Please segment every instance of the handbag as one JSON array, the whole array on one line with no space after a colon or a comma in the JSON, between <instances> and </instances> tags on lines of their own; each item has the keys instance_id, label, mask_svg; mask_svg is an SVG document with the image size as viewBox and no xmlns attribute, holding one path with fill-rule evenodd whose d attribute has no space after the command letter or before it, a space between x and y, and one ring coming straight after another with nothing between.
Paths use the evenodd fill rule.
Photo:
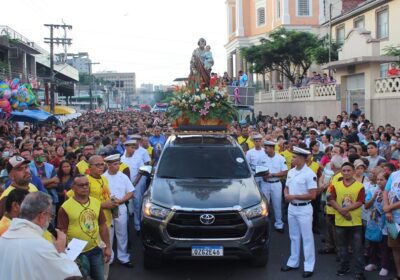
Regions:
<instances>
[{"instance_id":1,"label":"handbag","mask_svg":"<svg viewBox=\"0 0 400 280\"><path fill-rule=\"evenodd\" d=\"M371 220L367 223L365 234L365 238L370 241L374 242L378 242L382 241L382 231L378 223L375 222L377 221Z\"/></svg>"},{"instance_id":2,"label":"handbag","mask_svg":"<svg viewBox=\"0 0 400 280\"><path fill-rule=\"evenodd\" d=\"M399 234L398 225L392 222L393 223L391 223L387 221L386 220L386 224L388 231L388 232L391 238L395 240L397 239Z\"/></svg>"}]
</instances>

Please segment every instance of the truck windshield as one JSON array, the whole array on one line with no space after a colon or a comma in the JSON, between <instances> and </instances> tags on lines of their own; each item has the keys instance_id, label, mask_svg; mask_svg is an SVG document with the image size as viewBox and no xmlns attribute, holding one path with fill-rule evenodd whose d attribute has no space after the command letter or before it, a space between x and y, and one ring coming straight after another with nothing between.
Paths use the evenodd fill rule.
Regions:
<instances>
[{"instance_id":1,"label":"truck windshield","mask_svg":"<svg viewBox=\"0 0 400 280\"><path fill-rule=\"evenodd\" d=\"M192 146L188 147L168 147L164 152L158 166L157 174L159 177L172 178L182 178L229 179L236 179L247 178L251 176L246 160L241 150L236 147L229 147Z\"/></svg>"}]
</instances>

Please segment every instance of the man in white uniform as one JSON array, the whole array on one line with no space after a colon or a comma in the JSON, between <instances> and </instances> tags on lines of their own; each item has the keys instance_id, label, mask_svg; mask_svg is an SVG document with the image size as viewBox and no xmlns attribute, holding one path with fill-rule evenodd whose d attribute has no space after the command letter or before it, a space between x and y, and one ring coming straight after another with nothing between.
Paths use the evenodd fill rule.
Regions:
<instances>
[{"instance_id":1,"label":"man in white uniform","mask_svg":"<svg viewBox=\"0 0 400 280\"><path fill-rule=\"evenodd\" d=\"M145 164L141 156L136 152L137 146L137 140L128 140L124 143L125 149L125 154L121 157L121 161L128 165L130 170L131 182L133 182L135 187L135 194L134 199L129 201L129 209L130 213L134 213L134 221L135 229L139 234L140 228L140 221L141 213L142 197L145 190L146 184L146 180L144 176L141 176L141 178L136 184L139 169L140 167L145 165Z\"/></svg>"},{"instance_id":2,"label":"man in white uniform","mask_svg":"<svg viewBox=\"0 0 400 280\"><path fill-rule=\"evenodd\" d=\"M311 152L298 147L294 147L293 153L293 158L292 162L294 167L288 173L285 190L284 189L285 200L289 202L288 213L289 232L291 243L291 254L286 265L280 269L284 272L299 269L300 263L300 250L301 242L303 239L304 267L303 278L308 278L312 276L315 263L315 247L312 229L313 209L310 201L316 198L317 190L317 179L315 173L307 166L306 161L307 157Z\"/></svg>"},{"instance_id":3,"label":"man in white uniform","mask_svg":"<svg viewBox=\"0 0 400 280\"><path fill-rule=\"evenodd\" d=\"M262 147L262 134L258 134L253 136L254 148L250 149L246 154L246 159L250 166L251 170L254 176L256 170L256 166L265 166L266 162L265 152ZM265 183L262 178L263 177L255 177L255 180L258 185L261 190L262 186L266 184Z\"/></svg>"},{"instance_id":4,"label":"man in white uniform","mask_svg":"<svg viewBox=\"0 0 400 280\"><path fill-rule=\"evenodd\" d=\"M264 145L266 157L266 162L265 166L269 168L269 174L263 177L264 183L262 190L267 198L269 203L273 202L272 204L274 211L275 220L274 227L277 232L284 233L284 224L282 221L282 184L280 178L287 175L288 170L285 158L279 154L275 153L275 147L276 143L271 141L264 141Z\"/></svg>"},{"instance_id":5,"label":"man in white uniform","mask_svg":"<svg viewBox=\"0 0 400 280\"><path fill-rule=\"evenodd\" d=\"M138 134L134 134L136 135L129 135L129 138L137 141L137 149L135 150L135 154L137 153L140 158L142 158L143 161L146 165L151 163L151 159L146 149L142 147L142 136Z\"/></svg>"},{"instance_id":6,"label":"man in white uniform","mask_svg":"<svg viewBox=\"0 0 400 280\"><path fill-rule=\"evenodd\" d=\"M110 235L111 249L115 233L117 241L117 256L122 265L129 267L134 267L130 260L130 256L127 251L128 243L128 229L127 225L128 221L128 211L125 202L129 201L133 196L134 188L131 181L126 175L119 171L120 163L120 154L115 154L109 156L104 159L109 169L103 174L107 179L109 183L111 198L117 201L119 205L118 208L118 212L113 212L113 225L110 229ZM114 251L112 254L110 262L113 262L114 258Z\"/></svg>"}]
</instances>

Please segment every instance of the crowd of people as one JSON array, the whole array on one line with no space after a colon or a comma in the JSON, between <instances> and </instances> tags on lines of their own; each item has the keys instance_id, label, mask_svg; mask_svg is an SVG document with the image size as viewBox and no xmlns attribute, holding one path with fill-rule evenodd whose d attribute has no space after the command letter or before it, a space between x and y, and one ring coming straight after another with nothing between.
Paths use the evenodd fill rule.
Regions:
<instances>
[{"instance_id":1,"label":"crowd of people","mask_svg":"<svg viewBox=\"0 0 400 280\"><path fill-rule=\"evenodd\" d=\"M73 276L107 280L110 263L117 261L129 268L134 267L128 248L128 216L133 214L134 230L140 235L141 200L147 184L147 178L139 170L142 165L156 165L167 138L175 132L165 115L157 113L123 112L92 113L65 122L63 127L53 125L33 126L28 123L14 123L0 120L0 245L0 271L8 273L4 279L49 279L49 273L63 279ZM400 239L396 230L400 222L399 162L400 158L400 132L391 125L376 125L367 120L355 103L350 114L344 111L333 120L325 116L320 120L298 116L265 116L260 111L255 125L235 123L228 129L242 147L251 168L261 165L269 167L269 174L254 178L270 203L273 214L273 227L281 234L288 228L291 241L291 256L281 271L287 271L299 268L301 239L303 243L305 258L303 278L311 277L314 271L315 257L314 235L321 234L325 242L318 254L336 254L340 265L336 275L349 274L351 255L357 259L355 270L356 279L364 279L364 271L380 270L378 275L387 276L393 262L399 279L400 275ZM74 262L66 255L66 244L75 238L87 241L83 251ZM9 267L19 267L20 274L10 271ZM114 235L117 241L116 252L112 251ZM38 265L29 265L33 261Z\"/></svg>"}]
</instances>

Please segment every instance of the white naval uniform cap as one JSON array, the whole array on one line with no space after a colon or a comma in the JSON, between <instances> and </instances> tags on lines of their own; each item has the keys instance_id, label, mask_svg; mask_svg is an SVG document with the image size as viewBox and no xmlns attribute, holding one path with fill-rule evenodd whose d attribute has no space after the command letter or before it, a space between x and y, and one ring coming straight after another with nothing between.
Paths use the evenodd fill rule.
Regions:
<instances>
[{"instance_id":1,"label":"white naval uniform cap","mask_svg":"<svg viewBox=\"0 0 400 280\"><path fill-rule=\"evenodd\" d=\"M120 154L112 154L114 155L110 155L104 158L104 161L109 162L116 161L120 160L120 156L121 158Z\"/></svg>"},{"instance_id":2,"label":"white naval uniform cap","mask_svg":"<svg viewBox=\"0 0 400 280\"><path fill-rule=\"evenodd\" d=\"M301 147L294 146L293 149L293 153L296 154L300 155L307 156L311 154L311 152L305 149L299 148Z\"/></svg>"},{"instance_id":3,"label":"white naval uniform cap","mask_svg":"<svg viewBox=\"0 0 400 280\"><path fill-rule=\"evenodd\" d=\"M131 139L126 141L125 140L124 145L137 145L137 140L133 139Z\"/></svg>"},{"instance_id":4,"label":"white naval uniform cap","mask_svg":"<svg viewBox=\"0 0 400 280\"><path fill-rule=\"evenodd\" d=\"M262 135L260 134L256 134L252 136L253 140L259 140L263 139Z\"/></svg>"},{"instance_id":5,"label":"white naval uniform cap","mask_svg":"<svg viewBox=\"0 0 400 280\"><path fill-rule=\"evenodd\" d=\"M264 146L275 146L276 144L276 142L265 140L267 141L264 141L263 145L264 143Z\"/></svg>"},{"instance_id":6,"label":"white naval uniform cap","mask_svg":"<svg viewBox=\"0 0 400 280\"><path fill-rule=\"evenodd\" d=\"M137 140L141 140L142 138L142 136L138 134L135 134L127 136L129 137L129 139Z\"/></svg>"}]
</instances>

